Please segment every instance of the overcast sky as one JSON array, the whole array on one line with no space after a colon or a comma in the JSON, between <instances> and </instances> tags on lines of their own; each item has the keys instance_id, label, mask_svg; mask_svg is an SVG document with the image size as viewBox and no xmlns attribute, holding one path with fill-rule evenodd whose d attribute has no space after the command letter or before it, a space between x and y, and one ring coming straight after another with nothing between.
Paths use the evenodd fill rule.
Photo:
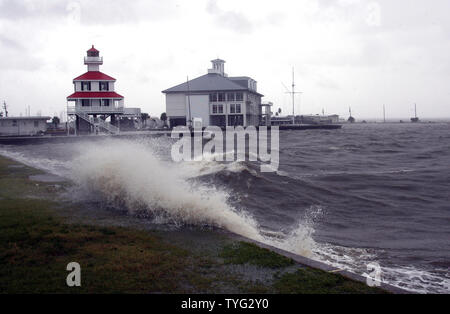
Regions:
<instances>
[{"instance_id":1,"label":"overcast sky","mask_svg":"<svg viewBox=\"0 0 450 314\"><path fill-rule=\"evenodd\" d=\"M291 72L294 65L298 89L304 93L298 97L296 111L305 114L326 112L348 116L349 105L357 118L382 118L382 107L385 103L388 118L408 118L413 115L416 101L420 117L450 117L450 0L384 0L378 1L356 0L284 0L272 1L250 0L167 0L140 1L124 0L87 1L0 0L0 101L7 100L11 116L24 113L27 106L31 106L31 113L58 114L66 108L66 97L73 92L73 78L87 71L82 58L93 43L105 60L101 71L116 78L116 91L124 96L126 107L141 107L144 112L159 116L165 109L165 99L161 91L185 81L187 75L192 78L205 74L213 58L226 59L225 70L230 76L249 76L258 81L258 91L265 95L263 101L271 101L286 114L291 112L291 101L283 85L291 85Z\"/></svg>"}]
</instances>

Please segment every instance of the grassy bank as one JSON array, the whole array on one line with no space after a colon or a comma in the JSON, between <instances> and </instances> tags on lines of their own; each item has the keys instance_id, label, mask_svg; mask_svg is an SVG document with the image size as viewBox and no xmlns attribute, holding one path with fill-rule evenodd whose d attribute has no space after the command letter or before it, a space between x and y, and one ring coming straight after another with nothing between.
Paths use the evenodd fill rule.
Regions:
<instances>
[{"instance_id":1,"label":"grassy bank","mask_svg":"<svg viewBox=\"0 0 450 314\"><path fill-rule=\"evenodd\" d=\"M98 222L94 217L80 215L77 219L70 219L70 213L83 213L83 204L75 204L59 200L55 197L69 187L68 183L44 183L31 180L30 176L41 172L0 156L0 293L109 293L113 292L136 293L201 293L205 292L216 293L384 293L380 290L368 287L364 284L347 279L341 276L305 267L285 257L252 244L238 241L217 232L205 230L184 230L166 231L116 226ZM66 287L66 264L77 261L81 266L81 287Z\"/></svg>"}]
</instances>

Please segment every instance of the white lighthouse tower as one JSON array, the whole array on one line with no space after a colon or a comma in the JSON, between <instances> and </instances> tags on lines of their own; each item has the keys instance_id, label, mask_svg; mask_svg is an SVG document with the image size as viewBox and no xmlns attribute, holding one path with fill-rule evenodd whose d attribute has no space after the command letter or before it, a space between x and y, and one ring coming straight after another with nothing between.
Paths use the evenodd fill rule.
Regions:
<instances>
[{"instance_id":1,"label":"white lighthouse tower","mask_svg":"<svg viewBox=\"0 0 450 314\"><path fill-rule=\"evenodd\" d=\"M87 65L87 72L77 77L73 80L74 88L74 93L67 97L68 103L68 110L67 110L69 121L73 121L75 125L75 132L78 133L82 132L86 133L106 131L110 133L115 133L119 132L118 117L124 114L124 97L115 92L114 87L116 79L100 72L100 67L103 63L103 58L99 56L99 51L93 47L87 50L87 55L84 59L84 64Z\"/></svg>"}]
</instances>

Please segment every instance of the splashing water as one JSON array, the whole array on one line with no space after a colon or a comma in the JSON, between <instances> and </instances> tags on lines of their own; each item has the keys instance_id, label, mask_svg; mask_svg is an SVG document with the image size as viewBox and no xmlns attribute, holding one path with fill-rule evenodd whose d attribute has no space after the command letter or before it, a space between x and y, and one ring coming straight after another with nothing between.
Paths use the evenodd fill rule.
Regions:
<instances>
[{"instance_id":1,"label":"splashing water","mask_svg":"<svg viewBox=\"0 0 450 314\"><path fill-rule=\"evenodd\" d=\"M183 169L184 165L165 162L156 157L149 148L141 143L135 143L115 140L101 146L88 144L83 146L81 155L72 162L72 170L71 179L90 193L98 193L111 204L118 204L125 207L130 211L144 210L154 216L159 217L158 221L167 221L160 216L182 224L202 226L207 225L221 228L246 237L285 249L289 246L293 245L297 247L296 252L305 255L310 255L313 242L309 232L303 232L299 226L289 237L289 241L282 240L265 236L260 232L258 224L254 218L244 211L240 211L228 204L229 195L226 191L189 180L188 172L192 177L192 169ZM237 165L231 165L232 169Z\"/></svg>"}]
</instances>

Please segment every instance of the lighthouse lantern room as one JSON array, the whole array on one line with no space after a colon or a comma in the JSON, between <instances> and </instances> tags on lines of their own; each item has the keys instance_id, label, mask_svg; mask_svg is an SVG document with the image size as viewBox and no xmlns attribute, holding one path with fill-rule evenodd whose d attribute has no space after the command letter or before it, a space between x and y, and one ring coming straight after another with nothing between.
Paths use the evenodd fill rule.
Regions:
<instances>
[{"instance_id":1,"label":"lighthouse lantern room","mask_svg":"<svg viewBox=\"0 0 450 314\"><path fill-rule=\"evenodd\" d=\"M84 59L84 64L87 65L87 72L73 79L74 89L74 93L67 97L68 105L67 111L69 122L74 124L75 133L88 133L105 131L111 133L119 133L120 116L124 114L124 97L115 92L115 85L116 79L101 72L99 68L103 63L103 58L99 56L99 51L92 45Z\"/></svg>"}]
</instances>

